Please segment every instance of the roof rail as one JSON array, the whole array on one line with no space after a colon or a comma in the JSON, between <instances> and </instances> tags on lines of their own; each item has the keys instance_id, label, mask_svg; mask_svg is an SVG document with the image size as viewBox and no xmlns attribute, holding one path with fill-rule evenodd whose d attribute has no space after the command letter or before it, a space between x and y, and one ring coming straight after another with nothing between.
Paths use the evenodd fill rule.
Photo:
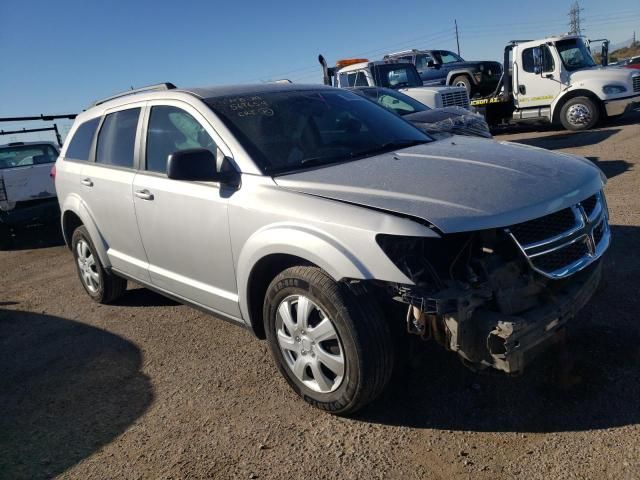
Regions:
<instances>
[{"instance_id":1,"label":"roof rail","mask_svg":"<svg viewBox=\"0 0 640 480\"><path fill-rule=\"evenodd\" d=\"M165 90L170 90L178 88L172 83L168 82L163 82L165 83L156 84L142 87L135 89L128 90L106 98L98 100L91 104L90 108L91 107L97 106L111 100L129 95L135 94L148 91Z\"/></svg>"},{"instance_id":2,"label":"roof rail","mask_svg":"<svg viewBox=\"0 0 640 480\"><path fill-rule=\"evenodd\" d=\"M405 54L414 53L418 53L421 51L420 50L413 48L415 49L411 49L395 52L388 54L384 55L383 59L384 58Z\"/></svg>"}]
</instances>

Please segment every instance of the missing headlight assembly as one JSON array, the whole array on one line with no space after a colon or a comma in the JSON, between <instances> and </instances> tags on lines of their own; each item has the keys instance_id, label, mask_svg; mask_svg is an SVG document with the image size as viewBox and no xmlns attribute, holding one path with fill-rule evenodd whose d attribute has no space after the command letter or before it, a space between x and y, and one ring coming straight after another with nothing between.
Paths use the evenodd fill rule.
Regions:
<instances>
[{"instance_id":1,"label":"missing headlight assembly","mask_svg":"<svg viewBox=\"0 0 640 480\"><path fill-rule=\"evenodd\" d=\"M407 331L426 339L433 339L451 351L457 352L467 366L474 369L493 368L509 373L519 373L545 347L562 337L564 326L590 298L597 288L601 274L601 266L597 258L590 258L583 269L573 272L569 278L550 278L533 268L509 229L505 228L478 232L448 235L438 239L379 235L376 240L391 260L412 281L414 285L386 285L394 299L407 305Z\"/></svg>"}]
</instances>

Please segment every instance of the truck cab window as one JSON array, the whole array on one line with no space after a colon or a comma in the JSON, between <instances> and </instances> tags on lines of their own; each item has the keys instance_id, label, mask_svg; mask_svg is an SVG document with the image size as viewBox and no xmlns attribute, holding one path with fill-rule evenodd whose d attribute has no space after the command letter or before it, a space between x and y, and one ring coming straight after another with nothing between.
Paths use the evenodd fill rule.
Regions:
<instances>
[{"instance_id":1,"label":"truck cab window","mask_svg":"<svg viewBox=\"0 0 640 480\"><path fill-rule=\"evenodd\" d=\"M525 72L531 73L535 73L535 67L533 53L534 48L528 48L522 51L522 67ZM543 66L543 73L554 72L555 66L552 54L548 46L545 45L541 47L542 52Z\"/></svg>"}]
</instances>

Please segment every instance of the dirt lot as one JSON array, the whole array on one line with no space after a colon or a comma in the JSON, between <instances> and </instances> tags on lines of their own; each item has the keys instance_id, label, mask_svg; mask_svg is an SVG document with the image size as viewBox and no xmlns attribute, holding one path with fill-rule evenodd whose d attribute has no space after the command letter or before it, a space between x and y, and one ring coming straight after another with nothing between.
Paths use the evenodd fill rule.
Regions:
<instances>
[{"instance_id":1,"label":"dirt lot","mask_svg":"<svg viewBox=\"0 0 640 480\"><path fill-rule=\"evenodd\" d=\"M295 396L276 372L265 343L254 339L249 332L132 285L117 305L100 306L91 302L77 280L70 254L54 234L38 229L17 236L15 249L0 252L0 475L1 479L53 477L89 479L130 478L348 479L549 478L640 478L640 259L640 111L632 116L589 133L572 134L550 129L501 134L499 138L587 156L601 167L610 179L607 190L615 241L606 259L608 283L573 324L569 349L575 367L568 381L554 381L543 361L518 379L475 374L465 369L454 355L426 343L423 356L409 372L407 381L397 381L382 400L352 419L337 418L312 409Z\"/></svg>"}]
</instances>

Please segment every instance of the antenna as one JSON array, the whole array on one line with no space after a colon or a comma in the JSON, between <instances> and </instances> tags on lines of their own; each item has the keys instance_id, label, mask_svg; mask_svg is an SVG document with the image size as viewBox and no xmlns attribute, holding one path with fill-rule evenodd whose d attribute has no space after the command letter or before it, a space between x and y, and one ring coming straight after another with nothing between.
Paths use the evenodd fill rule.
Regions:
<instances>
[{"instance_id":1,"label":"antenna","mask_svg":"<svg viewBox=\"0 0 640 480\"><path fill-rule=\"evenodd\" d=\"M460 55L460 51L459 36L457 21L457 19L454 19L455 28L457 47L457 54Z\"/></svg>"}]
</instances>

